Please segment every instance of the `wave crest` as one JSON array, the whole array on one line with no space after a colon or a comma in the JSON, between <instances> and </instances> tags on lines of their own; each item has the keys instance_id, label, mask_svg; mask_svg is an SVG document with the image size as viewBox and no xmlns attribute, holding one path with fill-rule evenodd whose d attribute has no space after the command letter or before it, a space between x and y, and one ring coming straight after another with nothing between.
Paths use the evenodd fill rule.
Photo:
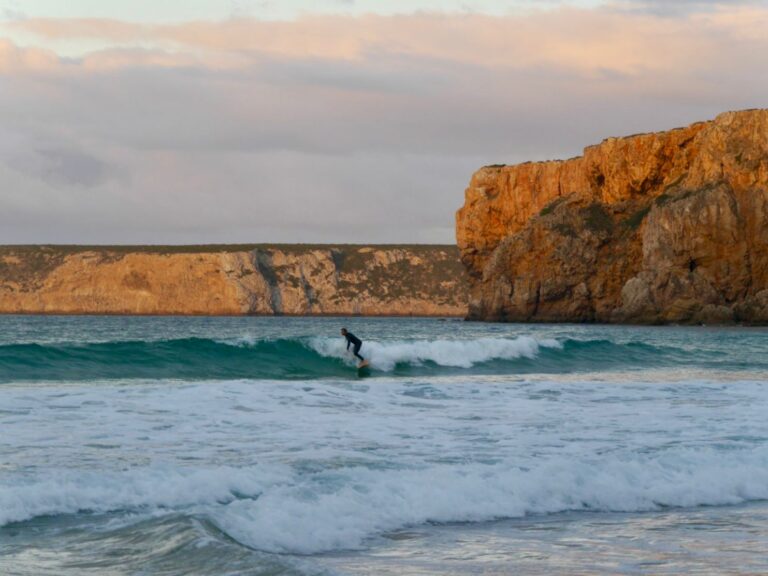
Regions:
<instances>
[{"instance_id":1,"label":"wave crest","mask_svg":"<svg viewBox=\"0 0 768 576\"><path fill-rule=\"evenodd\" d=\"M272 466L199 470L171 469L137 469L120 473L66 473L21 485L0 485L0 525L46 515L95 512L183 513L206 516L231 537L253 548L269 552L305 554L360 547L372 536L429 522L478 522L568 511L640 512L662 508L735 504L768 498L768 450L762 448L726 452L715 449L677 450L662 454L595 458L580 460L570 457L542 461L529 467L501 464L436 465L421 469L379 470L359 466L310 474Z\"/></svg>"},{"instance_id":2,"label":"wave crest","mask_svg":"<svg viewBox=\"0 0 768 576\"><path fill-rule=\"evenodd\" d=\"M0 346L0 381L127 379L286 379L355 378L355 359L346 351L342 338L307 337L292 339L240 339L224 341L204 338L89 343L19 344ZM638 368L675 365L683 360L690 366L691 359L684 350L659 348L645 343L617 343L606 340L539 339L524 335L513 338L497 338L379 341L365 340L361 353L372 361L373 374L390 374L402 376L452 374L470 370L483 374L532 373L556 373Z\"/></svg>"},{"instance_id":3,"label":"wave crest","mask_svg":"<svg viewBox=\"0 0 768 576\"><path fill-rule=\"evenodd\" d=\"M373 365L379 370L390 371L399 365L423 366L426 362L438 366L460 368L470 368L476 365L493 360L512 360L520 358L534 359L542 348L562 349L562 345L555 339L538 340L529 336L520 336L514 339L494 338L480 338L473 340L435 340L380 342L370 341L364 343L361 353L370 359ZM321 339L310 339L309 346L323 356L343 359L348 356L344 343L337 340Z\"/></svg>"}]
</instances>

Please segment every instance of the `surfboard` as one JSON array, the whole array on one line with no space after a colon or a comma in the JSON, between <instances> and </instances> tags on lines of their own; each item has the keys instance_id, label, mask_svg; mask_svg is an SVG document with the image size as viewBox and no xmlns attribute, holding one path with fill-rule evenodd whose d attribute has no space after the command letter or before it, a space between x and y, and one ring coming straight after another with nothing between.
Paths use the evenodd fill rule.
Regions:
<instances>
[{"instance_id":1,"label":"surfboard","mask_svg":"<svg viewBox=\"0 0 768 576\"><path fill-rule=\"evenodd\" d=\"M362 376L361 377L370 375L370 364L368 360L365 360L358 365L357 370L358 376Z\"/></svg>"},{"instance_id":2,"label":"surfboard","mask_svg":"<svg viewBox=\"0 0 768 576\"><path fill-rule=\"evenodd\" d=\"M358 364L357 367L358 369L362 369L368 367L370 364L369 360L364 360Z\"/></svg>"}]
</instances>

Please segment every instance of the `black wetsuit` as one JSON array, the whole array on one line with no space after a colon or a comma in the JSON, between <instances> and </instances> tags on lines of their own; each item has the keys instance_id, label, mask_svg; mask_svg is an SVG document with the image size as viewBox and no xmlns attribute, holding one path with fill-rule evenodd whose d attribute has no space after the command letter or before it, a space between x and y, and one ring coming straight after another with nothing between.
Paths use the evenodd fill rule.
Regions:
<instances>
[{"instance_id":1,"label":"black wetsuit","mask_svg":"<svg viewBox=\"0 0 768 576\"><path fill-rule=\"evenodd\" d=\"M362 361L366 360L358 353L362 345L362 341L353 334L348 331L345 335L347 342L347 350L349 350L350 345L353 345L353 351L354 355Z\"/></svg>"}]
</instances>

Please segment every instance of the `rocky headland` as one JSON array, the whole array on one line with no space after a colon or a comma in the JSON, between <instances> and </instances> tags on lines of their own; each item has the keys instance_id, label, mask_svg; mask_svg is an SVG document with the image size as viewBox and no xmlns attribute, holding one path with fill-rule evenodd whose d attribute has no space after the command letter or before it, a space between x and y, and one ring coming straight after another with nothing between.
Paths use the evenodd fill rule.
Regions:
<instances>
[{"instance_id":1,"label":"rocky headland","mask_svg":"<svg viewBox=\"0 0 768 576\"><path fill-rule=\"evenodd\" d=\"M457 212L457 240L470 282L469 318L482 320L568 322L768 324L768 109L724 113L714 120L664 132L609 139L585 149L583 156L567 160L484 167L475 173L466 192L464 206Z\"/></svg>"},{"instance_id":2,"label":"rocky headland","mask_svg":"<svg viewBox=\"0 0 768 576\"><path fill-rule=\"evenodd\" d=\"M454 246L370 246L248 245L244 246L169 246L146 247L10 246L0 247L0 313L119 314L261 315L387 315L464 316L466 312L466 276Z\"/></svg>"}]
</instances>

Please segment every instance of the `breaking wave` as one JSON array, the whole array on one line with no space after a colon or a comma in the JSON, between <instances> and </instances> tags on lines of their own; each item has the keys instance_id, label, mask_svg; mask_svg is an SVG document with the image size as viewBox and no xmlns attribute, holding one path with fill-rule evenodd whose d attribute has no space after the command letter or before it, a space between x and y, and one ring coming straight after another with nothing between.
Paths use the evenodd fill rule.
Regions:
<instances>
[{"instance_id":1,"label":"breaking wave","mask_svg":"<svg viewBox=\"0 0 768 576\"><path fill-rule=\"evenodd\" d=\"M0 381L126 379L152 378L215 379L304 379L357 377L354 359L345 349L342 339L310 338L258 340L244 339L228 341L200 338L100 342L96 343L18 344L0 346ZM437 340L365 341L361 353L371 360L373 375L407 376L453 374L463 372L483 374L536 373L556 373L672 366L684 362L696 362L689 352L674 348L663 348L639 342L617 343L606 340L537 339L527 335L514 338L481 338L473 340Z\"/></svg>"},{"instance_id":2,"label":"breaking wave","mask_svg":"<svg viewBox=\"0 0 768 576\"><path fill-rule=\"evenodd\" d=\"M417 469L376 469L357 467L308 473L277 467L222 468L206 470L162 469L138 469L121 473L67 472L23 485L0 485L0 525L60 514L121 512L159 514L178 513L205 518L238 542L262 551L307 554L362 546L369 537L425 523L479 522L567 511L600 511L633 512L704 505L727 505L768 498L768 452L763 448L724 452L715 449L677 450L663 454L579 459L564 457L543 461L533 467L506 465L443 465Z\"/></svg>"}]
</instances>

